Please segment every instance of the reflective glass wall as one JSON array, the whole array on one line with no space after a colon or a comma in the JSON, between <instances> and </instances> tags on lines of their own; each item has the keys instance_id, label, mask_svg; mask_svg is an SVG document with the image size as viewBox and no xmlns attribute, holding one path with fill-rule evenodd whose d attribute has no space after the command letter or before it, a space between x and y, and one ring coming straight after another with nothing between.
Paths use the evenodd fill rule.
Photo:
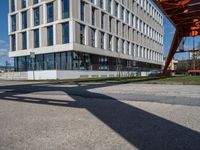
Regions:
<instances>
[{"instance_id":1,"label":"reflective glass wall","mask_svg":"<svg viewBox=\"0 0 200 150\"><path fill-rule=\"evenodd\" d=\"M42 70L79 70L110 71L141 71L160 70L162 66L153 64L128 60L117 58L103 56L90 54L86 53L71 51L67 52L54 53L46 54L36 55L34 59L31 59L30 56L18 57L15 58L15 71L21 71Z\"/></svg>"}]
</instances>

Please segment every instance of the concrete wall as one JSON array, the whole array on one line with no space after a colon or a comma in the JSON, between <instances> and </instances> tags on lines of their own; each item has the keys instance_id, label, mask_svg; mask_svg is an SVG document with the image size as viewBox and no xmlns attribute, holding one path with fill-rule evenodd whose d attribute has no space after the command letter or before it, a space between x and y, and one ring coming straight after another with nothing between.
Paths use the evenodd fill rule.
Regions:
<instances>
[{"instance_id":1,"label":"concrete wall","mask_svg":"<svg viewBox=\"0 0 200 150\"><path fill-rule=\"evenodd\" d=\"M22 72L16 72L0 73L0 80L54 80L61 79L59 80L66 79L70 79L87 78L91 78L110 77L115 77L119 76L119 72L115 71L75 71L77 70L71 71L63 71L51 70L47 70L45 71L34 71ZM149 74L149 72L141 72L138 74L135 72L120 72L120 76L122 77L135 76L148 76Z\"/></svg>"},{"instance_id":2,"label":"concrete wall","mask_svg":"<svg viewBox=\"0 0 200 150\"><path fill-rule=\"evenodd\" d=\"M8 72L4 73L0 73L0 80L28 80L28 73L26 72Z\"/></svg>"},{"instance_id":3,"label":"concrete wall","mask_svg":"<svg viewBox=\"0 0 200 150\"><path fill-rule=\"evenodd\" d=\"M119 72L115 71L75 71L77 70L69 71L64 71L50 70L48 71L28 71L28 80L48 80L65 79L71 79L86 78L90 78L107 77L117 77L119 74ZM120 72L120 76L125 77L132 76L136 76L136 72ZM149 74L144 72L139 75L146 76Z\"/></svg>"}]
</instances>

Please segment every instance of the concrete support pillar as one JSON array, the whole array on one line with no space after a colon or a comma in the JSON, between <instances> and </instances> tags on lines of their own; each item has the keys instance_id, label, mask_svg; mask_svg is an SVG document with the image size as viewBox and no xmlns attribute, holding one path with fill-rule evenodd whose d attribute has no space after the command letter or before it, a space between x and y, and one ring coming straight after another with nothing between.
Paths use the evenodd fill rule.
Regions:
<instances>
[{"instance_id":1,"label":"concrete support pillar","mask_svg":"<svg viewBox=\"0 0 200 150\"><path fill-rule=\"evenodd\" d=\"M34 21L33 8L31 8L30 11L30 27L33 27L34 25Z\"/></svg>"},{"instance_id":2,"label":"concrete support pillar","mask_svg":"<svg viewBox=\"0 0 200 150\"><path fill-rule=\"evenodd\" d=\"M43 46L42 45L42 38L46 38L45 35L42 34L42 31L40 27L39 29L39 47Z\"/></svg>"},{"instance_id":3,"label":"concrete support pillar","mask_svg":"<svg viewBox=\"0 0 200 150\"><path fill-rule=\"evenodd\" d=\"M85 26L85 44L88 45L89 45L89 27L87 26Z\"/></svg>"},{"instance_id":4,"label":"concrete support pillar","mask_svg":"<svg viewBox=\"0 0 200 150\"><path fill-rule=\"evenodd\" d=\"M62 24L57 24L56 27L56 33L55 31L56 35L56 44L62 44L63 39L62 38L62 34L59 33L62 33Z\"/></svg>"},{"instance_id":5,"label":"concrete support pillar","mask_svg":"<svg viewBox=\"0 0 200 150\"><path fill-rule=\"evenodd\" d=\"M112 40L112 51L114 52L118 51L116 49L117 42L116 44L116 39L113 35Z\"/></svg>"},{"instance_id":6,"label":"concrete support pillar","mask_svg":"<svg viewBox=\"0 0 200 150\"><path fill-rule=\"evenodd\" d=\"M62 18L62 4L61 0L58 0L58 20L61 20Z\"/></svg>"},{"instance_id":7,"label":"concrete support pillar","mask_svg":"<svg viewBox=\"0 0 200 150\"><path fill-rule=\"evenodd\" d=\"M19 13L19 19L18 17L19 21L18 20L19 23L19 30L22 30L22 13Z\"/></svg>"},{"instance_id":8,"label":"concrete support pillar","mask_svg":"<svg viewBox=\"0 0 200 150\"><path fill-rule=\"evenodd\" d=\"M57 41L56 38L57 40L56 29L56 24L54 24L53 27L53 44L56 45L57 44L56 41Z\"/></svg>"},{"instance_id":9,"label":"concrete support pillar","mask_svg":"<svg viewBox=\"0 0 200 150\"><path fill-rule=\"evenodd\" d=\"M75 41L75 22L74 21L70 21L69 24L69 29L70 41L69 39L70 43L74 43Z\"/></svg>"},{"instance_id":10,"label":"concrete support pillar","mask_svg":"<svg viewBox=\"0 0 200 150\"><path fill-rule=\"evenodd\" d=\"M43 14L42 12L43 16L43 21L45 25L47 22L47 5L45 4L42 5L43 9Z\"/></svg>"},{"instance_id":11,"label":"concrete support pillar","mask_svg":"<svg viewBox=\"0 0 200 150\"><path fill-rule=\"evenodd\" d=\"M28 40L29 36L29 31L26 32L27 40L27 49L29 49L30 48L29 39Z\"/></svg>"},{"instance_id":12,"label":"concrete support pillar","mask_svg":"<svg viewBox=\"0 0 200 150\"><path fill-rule=\"evenodd\" d=\"M19 42L18 38L18 34L15 34L16 42L16 51L20 49L19 48L18 42Z\"/></svg>"}]
</instances>

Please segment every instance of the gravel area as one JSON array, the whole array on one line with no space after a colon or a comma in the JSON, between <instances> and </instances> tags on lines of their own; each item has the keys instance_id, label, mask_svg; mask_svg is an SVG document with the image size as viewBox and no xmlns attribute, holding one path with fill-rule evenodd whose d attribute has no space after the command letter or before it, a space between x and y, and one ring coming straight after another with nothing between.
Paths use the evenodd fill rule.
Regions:
<instances>
[{"instance_id":1,"label":"gravel area","mask_svg":"<svg viewBox=\"0 0 200 150\"><path fill-rule=\"evenodd\" d=\"M67 150L128 150L132 149L149 150L200 150L200 86L145 84L113 84L103 83L77 84L71 85L61 84L29 83L4 81L0 83L0 150L37 150Z\"/></svg>"}]
</instances>

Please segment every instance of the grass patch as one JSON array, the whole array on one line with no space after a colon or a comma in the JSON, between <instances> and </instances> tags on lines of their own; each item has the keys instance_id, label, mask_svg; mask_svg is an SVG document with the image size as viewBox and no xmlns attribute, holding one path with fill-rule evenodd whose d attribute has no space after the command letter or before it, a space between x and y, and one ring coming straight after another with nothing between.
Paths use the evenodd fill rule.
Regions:
<instances>
[{"instance_id":1,"label":"grass patch","mask_svg":"<svg viewBox=\"0 0 200 150\"><path fill-rule=\"evenodd\" d=\"M154 84L174 84L191 85L200 85L200 76L180 76L178 77L125 77L119 78L115 77L107 78L94 78L80 79L66 80L62 80L50 81L48 82L53 83L58 84L56 83L64 84L66 83L71 84L75 84L87 82L89 83L96 82L104 82L121 83L137 83Z\"/></svg>"},{"instance_id":2,"label":"grass patch","mask_svg":"<svg viewBox=\"0 0 200 150\"><path fill-rule=\"evenodd\" d=\"M171 77L159 79L154 81L155 83L156 85L156 83L159 84L176 84L191 85L200 85L200 76L182 76L178 77Z\"/></svg>"}]
</instances>

